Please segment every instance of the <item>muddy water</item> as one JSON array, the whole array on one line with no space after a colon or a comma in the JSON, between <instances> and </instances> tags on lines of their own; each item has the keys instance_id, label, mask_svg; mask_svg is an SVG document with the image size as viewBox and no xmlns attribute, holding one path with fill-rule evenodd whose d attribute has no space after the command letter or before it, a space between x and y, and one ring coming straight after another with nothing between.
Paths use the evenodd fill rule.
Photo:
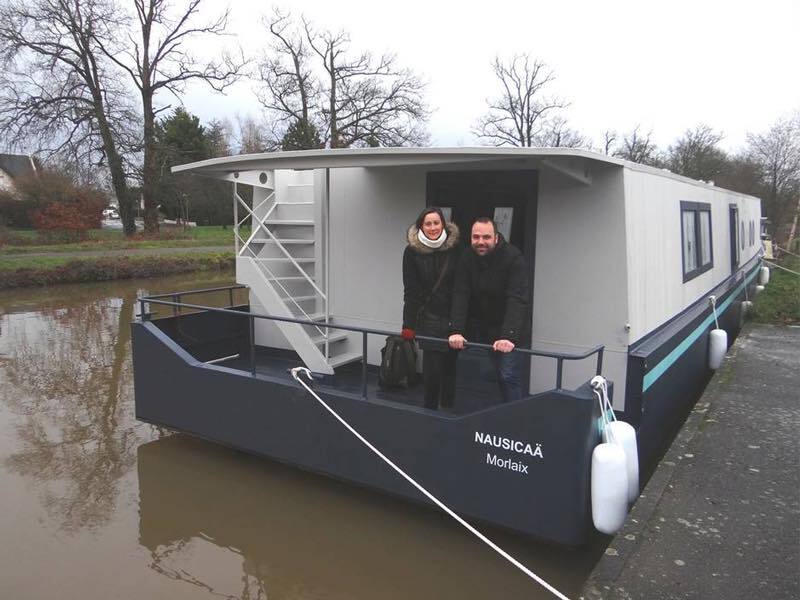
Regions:
<instances>
[{"instance_id":1,"label":"muddy water","mask_svg":"<svg viewBox=\"0 0 800 600\"><path fill-rule=\"evenodd\" d=\"M61 287L0 293L0 538L0 598L238 598L242 599L527 598L552 597L441 514L155 427L135 421L129 328L137 293L226 285L230 279L202 280L195 276ZM556 549L489 528L486 533L569 596L575 596L603 549L602 538L579 551Z\"/></svg>"}]
</instances>

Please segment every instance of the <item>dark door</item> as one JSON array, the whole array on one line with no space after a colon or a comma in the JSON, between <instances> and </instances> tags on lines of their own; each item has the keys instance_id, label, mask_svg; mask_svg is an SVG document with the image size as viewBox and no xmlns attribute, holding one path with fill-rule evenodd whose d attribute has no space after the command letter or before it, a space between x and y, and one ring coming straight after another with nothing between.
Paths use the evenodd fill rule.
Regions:
<instances>
[{"instance_id":1,"label":"dark door","mask_svg":"<svg viewBox=\"0 0 800 600\"><path fill-rule=\"evenodd\" d=\"M736 273L740 261L739 248L739 241L738 208L734 205L730 205L730 248L731 270L731 274Z\"/></svg>"},{"instance_id":2,"label":"dark door","mask_svg":"<svg viewBox=\"0 0 800 600\"><path fill-rule=\"evenodd\" d=\"M525 254L528 263L532 268L535 236L536 198L538 182L537 172L529 170L511 171L429 172L427 182L427 206L438 206L451 213L450 217L460 228L464 242L468 244L471 225L479 217L493 218L498 224L498 228L507 240Z\"/></svg>"},{"instance_id":3,"label":"dark door","mask_svg":"<svg viewBox=\"0 0 800 600\"><path fill-rule=\"evenodd\" d=\"M525 330L530 333L533 301L534 259L537 205L538 172L531 170L481 171L435 172L429 173L427 179L427 206L437 206L450 213L447 217L459 226L463 243L468 248L472 222L479 217L488 217L494 219L505 239L522 251L528 263L530 288L528 324ZM525 360L522 370L523 389L527 390L530 374L530 361ZM527 348L530 344L529 334L520 342Z\"/></svg>"}]
</instances>

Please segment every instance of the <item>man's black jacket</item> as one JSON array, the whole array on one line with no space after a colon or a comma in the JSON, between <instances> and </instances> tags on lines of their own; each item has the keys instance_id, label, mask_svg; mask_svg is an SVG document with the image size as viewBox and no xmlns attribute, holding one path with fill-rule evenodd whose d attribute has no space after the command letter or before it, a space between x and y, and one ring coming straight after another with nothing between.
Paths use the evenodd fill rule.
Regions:
<instances>
[{"instance_id":1,"label":"man's black jacket","mask_svg":"<svg viewBox=\"0 0 800 600\"><path fill-rule=\"evenodd\" d=\"M461 256L455 278L451 315L451 334L458 333L477 342L490 343L498 339L507 339L517 344L528 334L524 329L529 308L529 290L527 266L520 251L500 238L494 251L483 257L479 256L471 249L464 251Z\"/></svg>"}]
</instances>

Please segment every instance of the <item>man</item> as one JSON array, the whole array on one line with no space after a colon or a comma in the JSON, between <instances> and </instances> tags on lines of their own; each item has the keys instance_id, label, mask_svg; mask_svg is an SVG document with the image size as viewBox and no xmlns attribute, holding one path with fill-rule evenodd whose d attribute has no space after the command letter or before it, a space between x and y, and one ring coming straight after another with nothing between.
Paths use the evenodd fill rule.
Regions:
<instances>
[{"instance_id":1,"label":"man","mask_svg":"<svg viewBox=\"0 0 800 600\"><path fill-rule=\"evenodd\" d=\"M515 400L522 397L519 353L511 352L523 337L529 302L529 292L527 268L521 252L498 235L496 225L491 219L483 217L476 220L472 226L470 241L472 251L463 252L455 277L451 314L451 334L448 339L451 349L462 350L467 342L465 335L476 342L491 344L493 349L489 354L497 374L504 403Z\"/></svg>"}]
</instances>

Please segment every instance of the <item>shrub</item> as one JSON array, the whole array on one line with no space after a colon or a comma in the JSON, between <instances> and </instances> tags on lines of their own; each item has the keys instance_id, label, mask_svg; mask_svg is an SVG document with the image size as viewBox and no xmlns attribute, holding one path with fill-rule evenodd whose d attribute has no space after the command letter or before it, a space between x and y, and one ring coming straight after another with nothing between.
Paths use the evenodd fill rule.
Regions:
<instances>
[{"instance_id":1,"label":"shrub","mask_svg":"<svg viewBox=\"0 0 800 600\"><path fill-rule=\"evenodd\" d=\"M0 193L0 213L9 225L17 227L35 227L46 231L49 238L61 237L66 240L85 237L86 230L101 227L102 211L108 203L108 198L103 191L93 187L75 184L68 176L50 170L41 170L33 174L15 179L15 191ZM68 233L55 233L61 230Z\"/></svg>"},{"instance_id":2,"label":"shrub","mask_svg":"<svg viewBox=\"0 0 800 600\"><path fill-rule=\"evenodd\" d=\"M38 206L29 201L19 198L16 193L8 190L2 190L0 193L0 225L17 228L29 228L33 226L30 217L30 215Z\"/></svg>"}]
</instances>

